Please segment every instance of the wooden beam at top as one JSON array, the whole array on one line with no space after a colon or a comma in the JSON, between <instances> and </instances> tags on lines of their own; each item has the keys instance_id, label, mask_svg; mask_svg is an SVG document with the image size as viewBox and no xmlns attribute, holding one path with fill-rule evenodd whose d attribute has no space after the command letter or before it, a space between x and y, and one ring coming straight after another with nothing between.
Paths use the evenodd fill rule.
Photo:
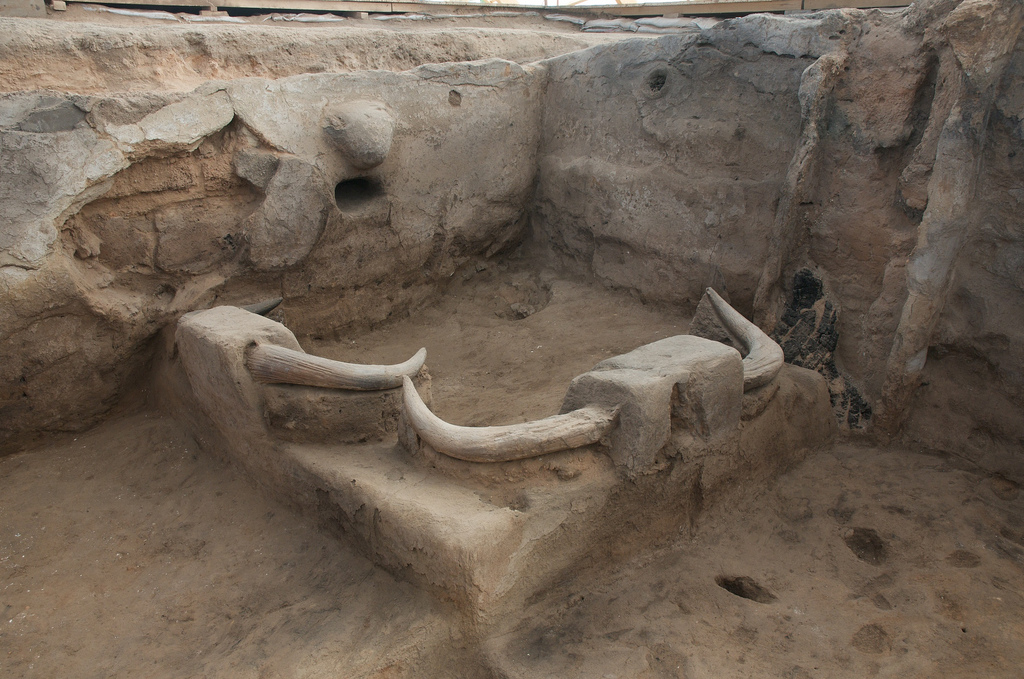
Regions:
<instances>
[{"instance_id":1,"label":"wooden beam at top","mask_svg":"<svg viewBox=\"0 0 1024 679\"><path fill-rule=\"evenodd\" d=\"M817 10L847 8L867 9L872 8L903 7L910 5L910 0L803 0L804 10Z\"/></svg>"},{"instance_id":2,"label":"wooden beam at top","mask_svg":"<svg viewBox=\"0 0 1024 679\"><path fill-rule=\"evenodd\" d=\"M457 14L463 11L474 13L502 11L511 11L518 12L547 10L553 12L558 9L553 6L549 7L506 4L446 2L447 3L433 2L429 3L410 1L391 2L392 11L396 13L449 14Z\"/></svg>"},{"instance_id":3,"label":"wooden beam at top","mask_svg":"<svg viewBox=\"0 0 1024 679\"><path fill-rule=\"evenodd\" d=\"M198 7L204 9L211 8L215 3L208 0L98 0L67 0L68 4L80 3L87 4L114 5L133 5L135 9L146 7L156 10L162 10L167 7Z\"/></svg>"},{"instance_id":4,"label":"wooden beam at top","mask_svg":"<svg viewBox=\"0 0 1024 679\"><path fill-rule=\"evenodd\" d=\"M101 4L161 7L209 7L296 12L310 11L345 12L456 14L461 11L480 12L509 11L538 11L543 13L566 11L626 17L674 14L685 15L748 14L762 12L779 12L797 10L817 10L837 8L873 8L902 7L910 4L910 0L709 0L651 4L554 6L545 7L505 4L459 3L430 3L410 1L384 2L369 0L100 0ZM67 0L71 2L88 2L91 0Z\"/></svg>"},{"instance_id":5,"label":"wooden beam at top","mask_svg":"<svg viewBox=\"0 0 1024 679\"><path fill-rule=\"evenodd\" d=\"M643 5L589 5L575 7L577 9L595 13L626 17L633 16L658 16L663 14L676 13L681 15L746 14L762 12L778 12L803 9L803 0L721 0L723 1L663 3Z\"/></svg>"},{"instance_id":6,"label":"wooden beam at top","mask_svg":"<svg viewBox=\"0 0 1024 679\"><path fill-rule=\"evenodd\" d=\"M390 13L393 11L391 2L378 2L358 0L209 0L209 4L215 5L219 8L229 9L231 8L260 10L258 9L279 10L295 13L306 11Z\"/></svg>"}]
</instances>

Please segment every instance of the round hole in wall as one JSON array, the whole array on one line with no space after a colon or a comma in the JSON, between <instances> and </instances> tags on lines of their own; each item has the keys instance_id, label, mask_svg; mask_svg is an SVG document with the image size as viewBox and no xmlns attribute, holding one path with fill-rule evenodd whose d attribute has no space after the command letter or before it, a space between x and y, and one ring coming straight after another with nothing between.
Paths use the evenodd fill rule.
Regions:
<instances>
[{"instance_id":1,"label":"round hole in wall","mask_svg":"<svg viewBox=\"0 0 1024 679\"><path fill-rule=\"evenodd\" d=\"M668 71L664 68L657 68L650 72L645 79L645 85L651 95L661 95L668 79Z\"/></svg>"},{"instance_id":2,"label":"round hole in wall","mask_svg":"<svg viewBox=\"0 0 1024 679\"><path fill-rule=\"evenodd\" d=\"M348 211L359 208L371 202L376 198L383 195L383 188L377 180L369 177L358 177L337 183L335 190L335 197L338 208L343 211Z\"/></svg>"}]
</instances>

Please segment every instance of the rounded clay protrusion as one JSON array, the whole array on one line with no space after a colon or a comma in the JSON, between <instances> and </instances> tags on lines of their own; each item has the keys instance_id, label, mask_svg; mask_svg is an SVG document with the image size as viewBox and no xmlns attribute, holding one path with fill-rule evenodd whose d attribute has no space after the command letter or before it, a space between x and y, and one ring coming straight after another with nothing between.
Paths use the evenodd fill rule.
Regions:
<instances>
[{"instance_id":1,"label":"rounded clay protrusion","mask_svg":"<svg viewBox=\"0 0 1024 679\"><path fill-rule=\"evenodd\" d=\"M328 107L324 115L324 130L353 166L359 169L367 169L381 165L391 148L395 122L391 114L383 103L374 101L353 101Z\"/></svg>"}]
</instances>

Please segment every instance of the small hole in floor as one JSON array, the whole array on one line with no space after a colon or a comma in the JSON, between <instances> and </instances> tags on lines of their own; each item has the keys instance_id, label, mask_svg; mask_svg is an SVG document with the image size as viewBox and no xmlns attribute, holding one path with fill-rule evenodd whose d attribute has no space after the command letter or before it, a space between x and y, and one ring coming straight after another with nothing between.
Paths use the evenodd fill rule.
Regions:
<instances>
[{"instance_id":1,"label":"small hole in floor","mask_svg":"<svg viewBox=\"0 0 1024 679\"><path fill-rule=\"evenodd\" d=\"M462 100L462 95L456 90L451 90L448 97L448 101L451 106L457 107L461 106Z\"/></svg>"},{"instance_id":2,"label":"small hole in floor","mask_svg":"<svg viewBox=\"0 0 1024 679\"><path fill-rule=\"evenodd\" d=\"M335 190L335 197L338 208L343 211L356 209L372 201L383 194L383 189L377 180L365 177L359 177L338 183Z\"/></svg>"},{"instance_id":3,"label":"small hole in floor","mask_svg":"<svg viewBox=\"0 0 1024 679\"><path fill-rule=\"evenodd\" d=\"M737 596L757 602L767 604L775 601L777 598L772 592L760 585L750 577L744 576L738 576L734 577L726 576L717 576L716 583L722 588Z\"/></svg>"}]
</instances>

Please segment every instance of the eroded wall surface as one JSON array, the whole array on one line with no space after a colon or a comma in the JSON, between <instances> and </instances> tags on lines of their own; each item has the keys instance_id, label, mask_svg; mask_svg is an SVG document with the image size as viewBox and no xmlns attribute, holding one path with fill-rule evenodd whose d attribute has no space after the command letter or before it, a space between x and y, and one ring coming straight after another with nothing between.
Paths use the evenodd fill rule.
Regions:
<instances>
[{"instance_id":1,"label":"eroded wall surface","mask_svg":"<svg viewBox=\"0 0 1024 679\"><path fill-rule=\"evenodd\" d=\"M540 98L534 94L540 70L500 60L421 67L409 72L303 75L276 80L249 78L208 83L188 94L156 94L101 97L40 92L5 95L0 103L0 149L0 212L7 220L0 239L0 325L5 359L0 365L0 436L10 441L35 430L80 429L111 406L145 370L153 336L183 313L221 300L236 303L280 295L290 300L289 324L300 333L380 321L424 296L468 257L491 254L522 237L525 208L534 180Z\"/></svg>"},{"instance_id":2,"label":"eroded wall surface","mask_svg":"<svg viewBox=\"0 0 1024 679\"><path fill-rule=\"evenodd\" d=\"M947 0L899 10L837 10L795 18L760 15L726 21L700 33L598 47L549 60L538 186L532 217L536 234L572 264L615 286L633 289L641 299L693 307L707 285L715 286L783 342L792 340L832 380L835 411L844 426L897 436L985 460L986 466L1020 476L1022 379L1021 188L1021 3L992 0ZM962 372L983 375L974 406L956 406L970 397L927 396L930 371L949 354ZM940 419L907 414L950 408L962 414L960 427L943 427ZM810 280L818 295L803 301Z\"/></svg>"},{"instance_id":3,"label":"eroded wall surface","mask_svg":"<svg viewBox=\"0 0 1024 679\"><path fill-rule=\"evenodd\" d=\"M94 94L117 92L189 92L209 80L227 80L243 77L281 78L304 73L330 73L375 70L404 71L425 64L500 58L525 64L609 40L607 35L556 30L552 23L538 19L545 31L534 25L500 27L506 20L490 18L488 27L449 26L445 28L394 29L389 22L373 22L375 27L349 28L345 25L293 27L276 22L243 26L231 25L185 25L157 21L155 25L116 26L72 21L24 21L0 17L0 93L39 89Z\"/></svg>"},{"instance_id":4,"label":"eroded wall surface","mask_svg":"<svg viewBox=\"0 0 1024 679\"><path fill-rule=\"evenodd\" d=\"M708 284L725 283L733 302L750 309L766 250L766 238L788 165L799 143L801 120L798 93L802 73L814 60L801 49L770 53L749 40L766 40L765 24L792 23L763 15L721 24L705 32L596 48L552 59L544 109L543 136L533 224L542 237L573 260L585 263L593 273L610 284L634 289L645 298L695 307Z\"/></svg>"},{"instance_id":5,"label":"eroded wall surface","mask_svg":"<svg viewBox=\"0 0 1024 679\"><path fill-rule=\"evenodd\" d=\"M5 221L0 233L0 438L10 443L31 432L81 428L95 421L145 372L154 336L187 310L283 295L288 323L299 335L382 321L430 294L462 262L513 246L528 229L567 264L649 301L673 304L688 314L709 284L787 345L804 364L827 373L840 423L967 455L994 470L1020 477L1024 383L1021 206L1024 201L1021 4L1014 0L931 0L900 10L838 10L794 17L754 15L719 23L707 30L604 44L523 67L512 61L455 63L403 72L322 73L276 77L297 70L347 70L377 63L338 60L356 36L333 42L321 60L297 45L288 58L256 50L251 33L183 28L127 34L111 28L72 31L68 36L9 33L0 42L4 68L37 46L44 62L65 50L79 55L67 71L84 78L81 92L32 91L23 71L0 102L0 211ZM413 39L394 59L455 59L482 47L478 36L475 42ZM361 150L346 142L338 106L368 111L367 139L387 127L388 143ZM106 94L115 57L137 70L118 95ZM523 60L568 38L515 48L510 34L500 48ZM274 78L237 78L245 69L230 47L254 52L253 69ZM38 86L70 88L49 69ZM155 55L183 55L160 64Z\"/></svg>"}]
</instances>

